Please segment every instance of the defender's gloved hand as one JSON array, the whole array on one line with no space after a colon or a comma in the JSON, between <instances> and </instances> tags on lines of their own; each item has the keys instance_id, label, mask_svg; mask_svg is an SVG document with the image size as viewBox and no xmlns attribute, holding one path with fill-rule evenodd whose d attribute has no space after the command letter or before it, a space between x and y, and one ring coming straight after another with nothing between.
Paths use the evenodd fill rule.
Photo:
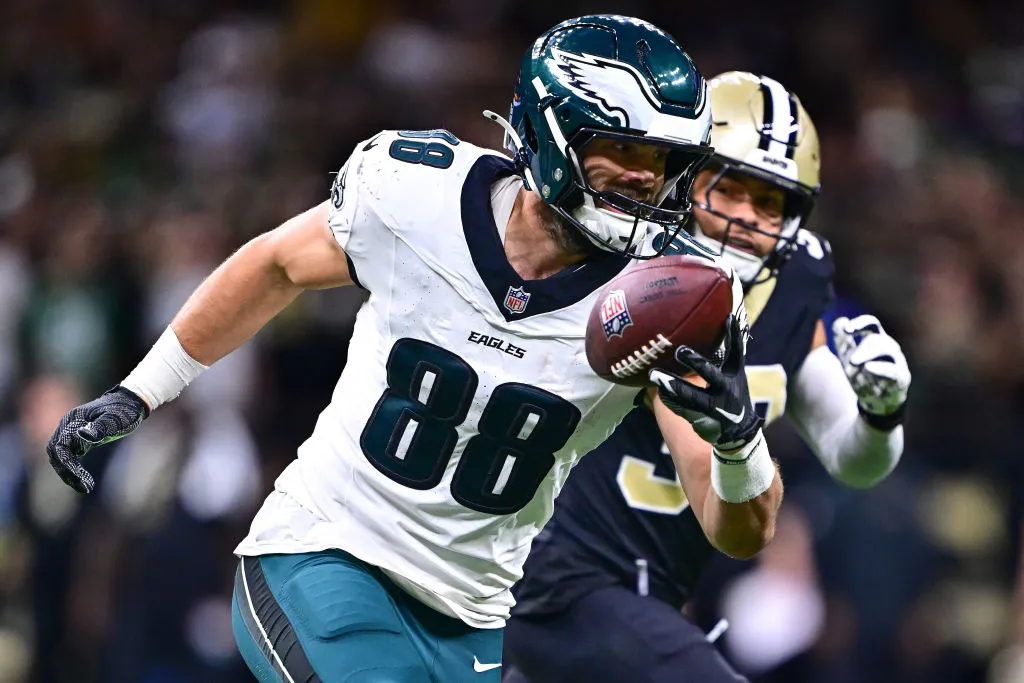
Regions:
<instances>
[{"instance_id":1,"label":"defender's gloved hand","mask_svg":"<svg viewBox=\"0 0 1024 683\"><path fill-rule=\"evenodd\" d=\"M115 386L96 399L69 411L61 420L46 448L51 465L65 483L80 493L90 493L95 486L94 478L82 465L81 460L91 448L119 439L134 431L149 414L149 409L145 402L134 393L120 386Z\"/></svg>"},{"instance_id":2,"label":"defender's gloved hand","mask_svg":"<svg viewBox=\"0 0 1024 683\"><path fill-rule=\"evenodd\" d=\"M681 345L676 352L676 359L704 379L708 386L700 387L660 370L651 370L650 379L657 385L662 402L675 413L688 420L701 438L710 443L719 451L732 451L742 448L758 437L763 421L755 411L750 397L745 370L744 356L748 329L733 314L727 323L725 345L725 358L720 368L690 348Z\"/></svg>"},{"instance_id":3,"label":"defender's gloved hand","mask_svg":"<svg viewBox=\"0 0 1024 683\"><path fill-rule=\"evenodd\" d=\"M867 422L878 429L890 430L902 423L911 375L905 356L898 342L885 332L877 318L872 315L861 315L851 320L844 317L836 319L833 324L833 332L838 355L847 377L858 398L858 407Z\"/></svg>"}]
</instances>

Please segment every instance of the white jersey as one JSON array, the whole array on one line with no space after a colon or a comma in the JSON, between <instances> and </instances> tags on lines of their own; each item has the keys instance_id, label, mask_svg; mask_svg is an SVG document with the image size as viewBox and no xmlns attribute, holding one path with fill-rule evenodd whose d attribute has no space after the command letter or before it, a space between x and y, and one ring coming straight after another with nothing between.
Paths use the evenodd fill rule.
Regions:
<instances>
[{"instance_id":1,"label":"white jersey","mask_svg":"<svg viewBox=\"0 0 1024 683\"><path fill-rule=\"evenodd\" d=\"M340 549L382 569L404 589L434 608L479 628L502 627L513 603L510 588L519 578L533 538L550 517L554 499L577 460L600 443L631 408L638 390L609 383L593 374L584 355L584 333L597 290L626 266L626 258L606 253L545 280L522 281L507 260L492 209L491 187L515 173L508 158L458 140L443 130L426 133L383 133L358 147L334 183L330 226L348 257L353 277L371 294L358 313L344 371L313 432L280 477L236 554L253 555Z\"/></svg>"}]
</instances>

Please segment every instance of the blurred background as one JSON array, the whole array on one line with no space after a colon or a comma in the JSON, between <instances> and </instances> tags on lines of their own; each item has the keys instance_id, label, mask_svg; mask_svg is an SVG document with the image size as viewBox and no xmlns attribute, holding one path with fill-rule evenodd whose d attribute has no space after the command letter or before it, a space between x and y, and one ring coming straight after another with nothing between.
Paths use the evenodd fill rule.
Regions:
<instances>
[{"instance_id":1,"label":"blurred background","mask_svg":"<svg viewBox=\"0 0 1024 683\"><path fill-rule=\"evenodd\" d=\"M721 643L728 657L757 682L1006 683L1024 681L1024 569L1020 564L1024 489L1024 362L1024 26L1021 0L735 0L731 3L431 0L4 0L0 5L0 683L248 681L231 639L229 612L234 547L273 480L311 429L343 365L358 292L344 290L307 294L254 340L203 376L181 399L155 413L138 435L89 455L101 485L91 497L76 496L50 471L42 447L63 412L117 382L133 367L198 281L242 242L327 197L331 178L356 143L383 128L447 128L470 142L498 147L502 131L479 115L484 108L506 111L522 51L537 34L566 17L615 10L649 19L676 36L707 76L733 68L769 74L799 93L823 137L823 194L811 226L831 240L838 269L838 311L874 311L907 349L914 375L906 453L896 474L868 493L839 489L784 426L772 438L788 485L777 541L755 563L716 562L692 614L707 629L723 614L733 625Z\"/></svg>"}]
</instances>

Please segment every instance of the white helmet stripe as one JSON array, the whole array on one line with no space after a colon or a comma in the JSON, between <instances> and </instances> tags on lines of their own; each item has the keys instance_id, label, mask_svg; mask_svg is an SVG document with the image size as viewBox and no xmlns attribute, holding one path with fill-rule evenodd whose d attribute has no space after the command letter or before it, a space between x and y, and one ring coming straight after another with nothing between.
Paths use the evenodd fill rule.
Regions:
<instances>
[{"instance_id":1,"label":"white helmet stripe","mask_svg":"<svg viewBox=\"0 0 1024 683\"><path fill-rule=\"evenodd\" d=\"M555 143L561 153L565 156L565 151L568 145L563 133L558 125L552 108L549 106L544 109L545 119L548 125ZM533 77L531 82L541 100L549 96L549 94L540 77Z\"/></svg>"},{"instance_id":2,"label":"white helmet stripe","mask_svg":"<svg viewBox=\"0 0 1024 683\"><path fill-rule=\"evenodd\" d=\"M575 154L569 147L566 139L558 124L552 107L548 106L543 111L544 117L558 150L565 156L569 153L571 157L567 157L571 164L575 167L578 174L583 178L583 171ZM546 98L549 94L540 77L536 77L531 81L541 101ZM584 194L584 204L589 207L594 208L593 198ZM543 186L536 187L537 191L543 192Z\"/></svg>"},{"instance_id":3,"label":"white helmet stripe","mask_svg":"<svg viewBox=\"0 0 1024 683\"><path fill-rule=\"evenodd\" d=\"M770 78L762 77L761 81L762 87L767 89L765 100L765 119L763 123L762 133L763 137L768 139L767 151L769 155L782 159L787 158L789 150L786 144L799 126L796 116L793 100L786 89L778 82Z\"/></svg>"}]
</instances>

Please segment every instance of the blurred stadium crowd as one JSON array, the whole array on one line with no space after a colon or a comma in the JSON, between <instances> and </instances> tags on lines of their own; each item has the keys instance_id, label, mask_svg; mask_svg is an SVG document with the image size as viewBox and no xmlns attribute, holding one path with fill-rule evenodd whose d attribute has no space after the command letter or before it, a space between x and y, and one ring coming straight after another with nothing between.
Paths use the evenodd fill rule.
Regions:
<instances>
[{"instance_id":1,"label":"blurred stadium crowd","mask_svg":"<svg viewBox=\"0 0 1024 683\"><path fill-rule=\"evenodd\" d=\"M342 290L306 295L251 343L219 364L175 403L158 411L138 435L89 455L101 489L88 499L74 494L51 472L42 447L64 411L125 376L201 278L243 241L326 197L331 178L356 142L383 128L448 128L465 140L497 147L502 133L478 112L507 109L521 52L538 33L563 18L594 11L617 11L647 18L675 35L708 77L728 68L775 76L799 93L822 133L824 191L812 225L832 242L838 269L838 311L871 310L905 344L914 372L907 449L896 475L868 493L837 488L790 432L776 430L773 443L787 482L787 503L776 541L757 563L716 563L693 615L707 629L723 614L732 623L722 645L730 658L761 683L948 683L1024 681L1024 570L1020 563L1024 485L1020 416L1024 409L1024 206L1024 5L1018 0L855 0L710 3L462 0L8 0L0 3L0 683L251 681L233 650L228 603L234 564L231 554L256 505L312 426L345 360L347 338L360 294Z\"/></svg>"}]
</instances>

